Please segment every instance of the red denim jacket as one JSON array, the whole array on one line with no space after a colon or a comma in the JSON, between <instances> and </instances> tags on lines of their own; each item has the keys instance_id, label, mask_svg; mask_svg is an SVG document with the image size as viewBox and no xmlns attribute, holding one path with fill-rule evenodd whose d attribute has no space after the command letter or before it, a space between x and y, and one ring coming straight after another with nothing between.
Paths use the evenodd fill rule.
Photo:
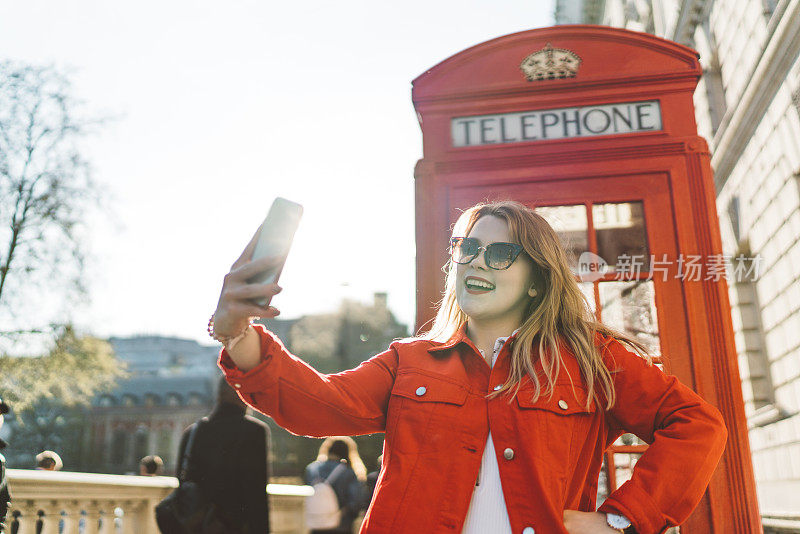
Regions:
<instances>
[{"instance_id":1,"label":"red denim jacket","mask_svg":"<svg viewBox=\"0 0 800 534\"><path fill-rule=\"evenodd\" d=\"M597 337L606 364L613 373L617 402L609 412L587 403L576 360L569 350L562 347L565 366L552 394L532 401L532 385L527 379L513 400L504 395L488 401L487 394L507 379L513 335L505 345L491 369L461 328L447 343L419 340L395 341L388 349L351 370L325 376L290 354L273 334L256 325L261 339L262 363L243 374L223 349L219 364L243 400L295 434L312 436L351 435L385 432L383 466L372 502L362 527L361 533L411 533L460 532L467 512L490 428L493 439L512 533L565 534L563 510L594 511L603 451L624 431L632 432L651 445L637 463L632 478L611 494L599 510L626 515L640 534L658 533L685 520L700 499L723 452L727 434L719 411L681 383L631 352L616 340Z\"/></svg>"}]
</instances>

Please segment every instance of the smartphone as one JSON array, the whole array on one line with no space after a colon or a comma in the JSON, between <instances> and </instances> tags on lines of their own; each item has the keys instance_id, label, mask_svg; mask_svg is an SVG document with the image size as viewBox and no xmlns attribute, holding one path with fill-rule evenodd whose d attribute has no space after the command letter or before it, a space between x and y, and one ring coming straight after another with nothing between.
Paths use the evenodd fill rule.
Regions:
<instances>
[{"instance_id":1,"label":"smartphone","mask_svg":"<svg viewBox=\"0 0 800 534\"><path fill-rule=\"evenodd\" d=\"M279 256L282 260L272 268L259 274L248 280L248 283L268 284L277 282L282 270L303 212L303 207L299 204L277 196L261 226L261 231L252 256L250 260L256 260L266 256ZM264 307L269 305L269 298L258 298L252 300L258 305Z\"/></svg>"}]
</instances>

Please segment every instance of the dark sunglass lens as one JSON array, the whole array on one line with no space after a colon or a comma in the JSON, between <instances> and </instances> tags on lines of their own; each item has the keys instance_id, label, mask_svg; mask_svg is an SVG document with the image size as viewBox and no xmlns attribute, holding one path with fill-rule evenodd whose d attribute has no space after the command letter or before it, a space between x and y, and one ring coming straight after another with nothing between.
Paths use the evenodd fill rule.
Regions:
<instances>
[{"instance_id":1,"label":"dark sunglass lens","mask_svg":"<svg viewBox=\"0 0 800 534\"><path fill-rule=\"evenodd\" d=\"M505 269L510 266L514 259L514 247L506 243L493 243L487 247L486 256L487 265L491 268L496 269Z\"/></svg>"},{"instance_id":2,"label":"dark sunglass lens","mask_svg":"<svg viewBox=\"0 0 800 534\"><path fill-rule=\"evenodd\" d=\"M468 238L453 239L452 250L452 259L457 263L468 263L478 254L479 246L476 240Z\"/></svg>"}]
</instances>

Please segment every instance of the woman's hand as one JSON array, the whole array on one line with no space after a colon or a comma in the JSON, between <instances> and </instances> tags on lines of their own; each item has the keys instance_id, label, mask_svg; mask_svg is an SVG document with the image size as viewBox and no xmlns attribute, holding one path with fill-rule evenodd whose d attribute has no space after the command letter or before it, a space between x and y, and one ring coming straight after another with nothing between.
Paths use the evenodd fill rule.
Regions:
<instances>
[{"instance_id":1,"label":"woman's hand","mask_svg":"<svg viewBox=\"0 0 800 534\"><path fill-rule=\"evenodd\" d=\"M563 514L564 524L567 530L571 534L619 534L619 530L609 526L606 520L606 514L601 512L584 512L572 510L565 510Z\"/></svg>"},{"instance_id":2,"label":"woman's hand","mask_svg":"<svg viewBox=\"0 0 800 534\"><path fill-rule=\"evenodd\" d=\"M214 316L214 332L221 336L234 336L242 332L249 322L251 317L275 318L280 312L274 306L260 307L252 299L262 297L270 299L282 290L277 284L251 284L246 281L254 276L279 264L282 258L278 257L265 257L254 261L250 260L262 228L258 229L240 256L232 266L230 271L224 278L224 282Z\"/></svg>"}]
</instances>

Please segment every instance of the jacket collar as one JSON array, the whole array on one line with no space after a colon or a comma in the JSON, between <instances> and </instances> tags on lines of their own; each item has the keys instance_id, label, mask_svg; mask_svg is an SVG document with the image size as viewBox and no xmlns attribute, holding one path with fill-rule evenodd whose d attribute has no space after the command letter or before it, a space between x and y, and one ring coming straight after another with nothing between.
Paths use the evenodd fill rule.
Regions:
<instances>
[{"instance_id":1,"label":"jacket collar","mask_svg":"<svg viewBox=\"0 0 800 534\"><path fill-rule=\"evenodd\" d=\"M467 339L466 330L467 323L465 320L448 340L442 344L438 344L428 349L428 352L436 352L449 350L463 342Z\"/></svg>"},{"instance_id":2,"label":"jacket collar","mask_svg":"<svg viewBox=\"0 0 800 534\"><path fill-rule=\"evenodd\" d=\"M473 344L466 335L467 321L464 321L458 329L447 341L442 344L434 346L426 350L431 353L436 352L449 350L462 343ZM516 337L516 335L519 331L519 327L504 340L506 341Z\"/></svg>"}]
</instances>

